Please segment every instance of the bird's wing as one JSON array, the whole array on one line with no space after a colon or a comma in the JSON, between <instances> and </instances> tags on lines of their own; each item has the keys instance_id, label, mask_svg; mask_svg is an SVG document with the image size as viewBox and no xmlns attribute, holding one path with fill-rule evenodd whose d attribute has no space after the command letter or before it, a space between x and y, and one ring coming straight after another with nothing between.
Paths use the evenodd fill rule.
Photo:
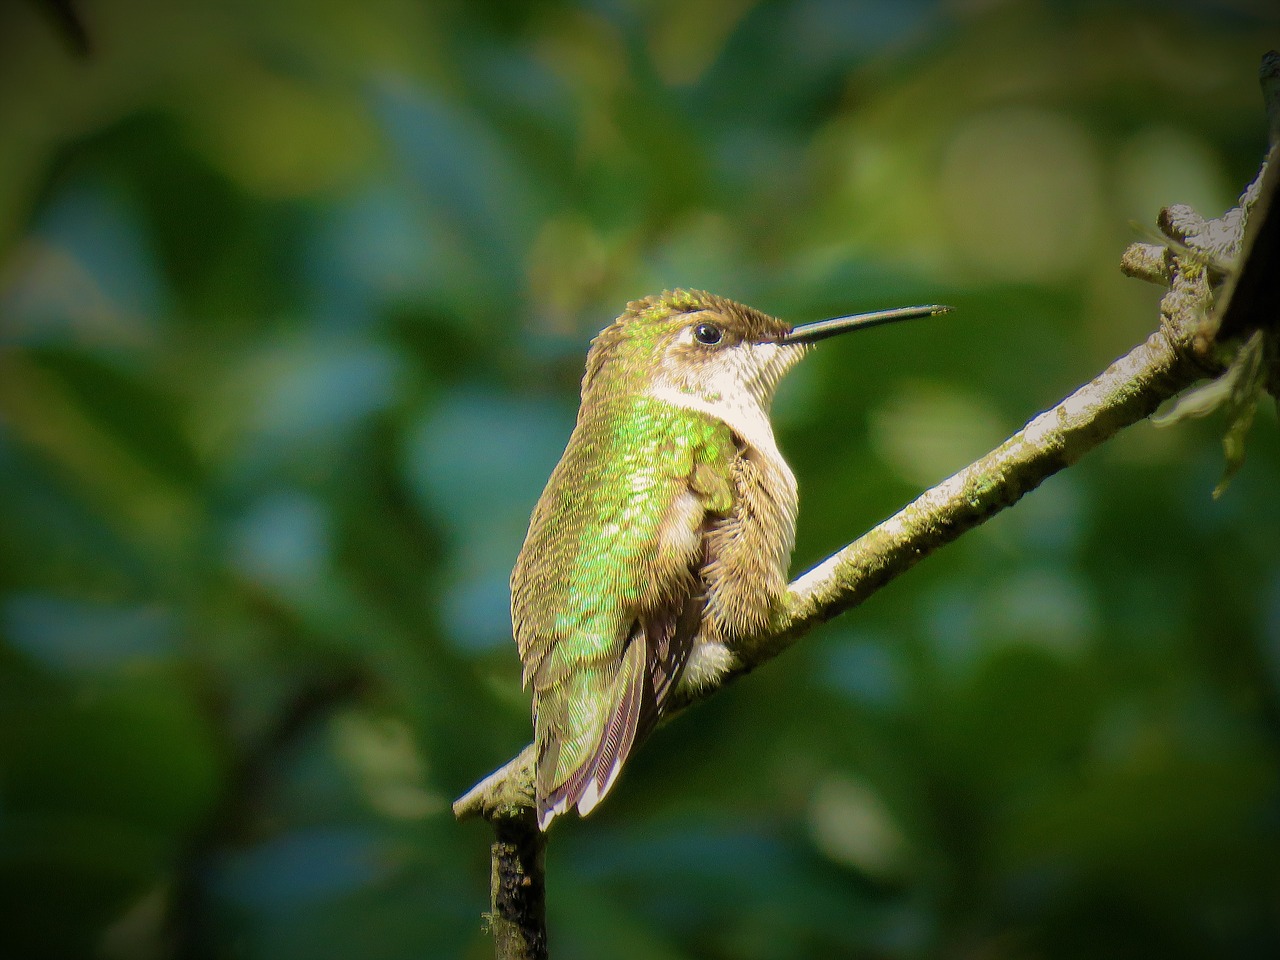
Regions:
<instances>
[{"instance_id":1,"label":"bird's wing","mask_svg":"<svg viewBox=\"0 0 1280 960\"><path fill-rule=\"evenodd\" d=\"M728 461L737 453L731 435L720 421L643 397L622 399L581 415L572 440L536 508L512 578L512 619L526 683L533 686L539 818L542 825L573 804L584 814L607 792L635 743L650 731L683 668L697 630L702 601L701 569L708 518L724 516L733 506Z\"/></svg>"}]
</instances>

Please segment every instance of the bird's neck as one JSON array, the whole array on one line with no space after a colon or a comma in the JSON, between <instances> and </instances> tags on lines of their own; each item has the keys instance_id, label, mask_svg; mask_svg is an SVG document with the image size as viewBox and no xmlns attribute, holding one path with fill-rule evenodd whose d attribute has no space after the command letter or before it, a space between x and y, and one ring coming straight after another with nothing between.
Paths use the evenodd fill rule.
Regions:
<instances>
[{"instance_id":1,"label":"bird's neck","mask_svg":"<svg viewBox=\"0 0 1280 960\"><path fill-rule=\"evenodd\" d=\"M762 461L783 471L789 478L791 474L779 451L767 407L750 392L739 389L720 392L708 391L688 391L670 383L659 382L650 389L649 395L655 399L683 409L699 412L725 423L738 440Z\"/></svg>"}]
</instances>

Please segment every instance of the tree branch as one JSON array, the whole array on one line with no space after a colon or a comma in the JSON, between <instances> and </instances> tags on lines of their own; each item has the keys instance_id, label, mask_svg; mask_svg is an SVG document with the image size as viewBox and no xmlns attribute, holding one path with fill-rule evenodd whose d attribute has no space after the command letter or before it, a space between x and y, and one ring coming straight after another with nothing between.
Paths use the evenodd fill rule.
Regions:
<instances>
[{"instance_id":1,"label":"tree branch","mask_svg":"<svg viewBox=\"0 0 1280 960\"><path fill-rule=\"evenodd\" d=\"M1159 328L1148 339L985 456L950 477L792 583L769 629L736 651L737 663L717 681L697 689L681 689L666 713L668 718L780 654L818 625L858 605L934 551L1003 510L1127 426L1149 417L1158 406L1202 379L1223 373L1231 350L1215 299L1223 281L1248 270L1252 249L1245 241L1250 215L1273 220L1275 170L1265 182L1266 163L1235 208L1215 220L1205 220L1188 208L1175 206L1162 210L1158 222L1164 236L1158 243L1133 243L1120 260L1123 273L1170 288L1161 301ZM546 956L542 863L545 841L534 819L534 749L531 745L456 801L452 809L459 820L481 815L493 824L498 836L493 848L493 923L498 960ZM1264 91L1270 111L1279 84L1268 88L1264 62ZM1261 306L1248 297L1251 316Z\"/></svg>"},{"instance_id":2,"label":"tree branch","mask_svg":"<svg viewBox=\"0 0 1280 960\"><path fill-rule=\"evenodd\" d=\"M769 634L757 639L742 655L744 673L781 653L814 627L858 605L928 555L1013 504L1049 477L1070 465L1123 428L1149 416L1159 404L1205 375L1204 367L1171 340L1165 328L1160 330L1089 383L1034 420L996 449L929 490L906 507L795 581L788 591L784 607Z\"/></svg>"},{"instance_id":3,"label":"tree branch","mask_svg":"<svg viewBox=\"0 0 1280 960\"><path fill-rule=\"evenodd\" d=\"M546 960L548 955L545 916L545 834L538 828L532 805L519 817L504 817L493 820L496 838L491 848L491 912L488 918L495 945L495 955L502 960Z\"/></svg>"},{"instance_id":4,"label":"tree branch","mask_svg":"<svg viewBox=\"0 0 1280 960\"><path fill-rule=\"evenodd\" d=\"M1174 343L1167 323L1145 342L1111 365L1101 375L1035 419L993 451L921 495L916 500L793 582L769 631L737 651L738 663L714 683L695 690L682 689L669 715L705 697L784 652L817 625L855 607L931 553L993 516L1126 426L1149 416L1159 405L1212 371L1188 351L1189 342ZM479 815L491 820L508 820L533 804L534 747L530 744L513 760L483 780L455 802L453 809L459 820Z\"/></svg>"},{"instance_id":5,"label":"tree branch","mask_svg":"<svg viewBox=\"0 0 1280 960\"><path fill-rule=\"evenodd\" d=\"M667 717L781 654L814 627L859 604L940 547L1014 503L1040 483L1128 425L1148 416L1159 404L1204 376L1205 368L1172 341L1164 327L1090 383L1033 421L995 450L943 482L791 584L772 628L738 652L738 664L715 683L695 690L680 689ZM530 864L540 865L545 841L533 815L534 748L532 743L510 762L480 782L453 804L459 820L479 815L491 821L498 835L492 847L492 926L498 960L545 957L546 932L542 873L530 874ZM537 894L523 899L512 877L533 884Z\"/></svg>"}]
</instances>

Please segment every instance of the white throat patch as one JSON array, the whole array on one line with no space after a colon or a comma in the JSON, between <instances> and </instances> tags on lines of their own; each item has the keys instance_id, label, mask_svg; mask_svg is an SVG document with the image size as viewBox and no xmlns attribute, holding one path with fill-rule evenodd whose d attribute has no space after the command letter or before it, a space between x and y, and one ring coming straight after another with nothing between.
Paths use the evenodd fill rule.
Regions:
<instances>
[{"instance_id":1,"label":"white throat patch","mask_svg":"<svg viewBox=\"0 0 1280 960\"><path fill-rule=\"evenodd\" d=\"M780 468L786 475L791 473L778 450L768 410L778 380L803 355L803 351L770 343L739 345L732 349L752 351L740 357L738 364L718 364L708 378L699 383L696 391L665 378L659 379L650 391L651 396L674 406L707 414L723 422L747 445L767 462Z\"/></svg>"}]
</instances>

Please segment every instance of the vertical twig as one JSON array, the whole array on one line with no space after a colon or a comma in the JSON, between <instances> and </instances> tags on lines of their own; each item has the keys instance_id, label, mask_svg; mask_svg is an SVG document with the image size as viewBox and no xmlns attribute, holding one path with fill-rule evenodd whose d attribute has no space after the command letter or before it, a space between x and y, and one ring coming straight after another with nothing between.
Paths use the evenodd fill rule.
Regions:
<instances>
[{"instance_id":1,"label":"vertical twig","mask_svg":"<svg viewBox=\"0 0 1280 960\"><path fill-rule=\"evenodd\" d=\"M490 927L494 939L496 960L544 960L548 957L545 906L545 834L540 831L530 810L525 816L496 818L491 821L497 837L491 848L491 904Z\"/></svg>"}]
</instances>

